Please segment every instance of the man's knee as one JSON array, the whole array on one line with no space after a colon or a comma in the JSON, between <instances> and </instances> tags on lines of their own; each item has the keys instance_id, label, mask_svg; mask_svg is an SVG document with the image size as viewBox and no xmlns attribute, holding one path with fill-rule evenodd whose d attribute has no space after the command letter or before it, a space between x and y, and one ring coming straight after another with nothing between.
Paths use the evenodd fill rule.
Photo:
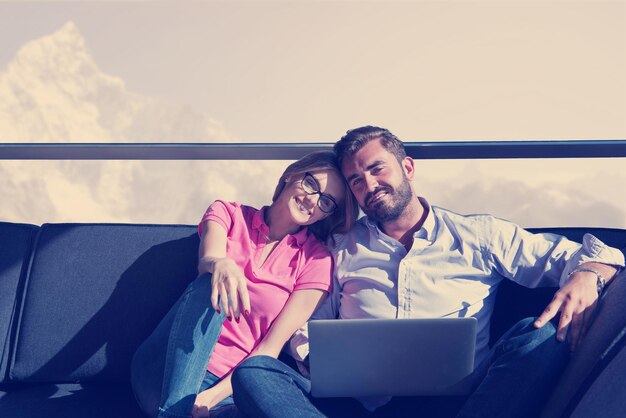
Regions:
<instances>
[{"instance_id":1,"label":"man's knee","mask_svg":"<svg viewBox=\"0 0 626 418\"><path fill-rule=\"evenodd\" d=\"M552 338L556 339L556 329L552 322L548 322L540 328L536 328L534 324L537 318L535 317L529 317L520 321L512 327L512 336L528 336L534 340L541 341L545 341Z\"/></svg>"},{"instance_id":2,"label":"man's knee","mask_svg":"<svg viewBox=\"0 0 626 418\"><path fill-rule=\"evenodd\" d=\"M556 327L550 322L546 323L543 327L537 329L534 325L536 318L524 318L513 326L502 338L498 345L497 351L508 352L515 351L528 352L537 350L546 351L546 350L555 352L566 351L567 345L556 340Z\"/></svg>"},{"instance_id":3,"label":"man's knee","mask_svg":"<svg viewBox=\"0 0 626 418\"><path fill-rule=\"evenodd\" d=\"M273 357L264 355L259 355L250 357L243 361L237 368L243 370L266 369L272 369L279 368L282 363L281 361Z\"/></svg>"},{"instance_id":4,"label":"man's knee","mask_svg":"<svg viewBox=\"0 0 626 418\"><path fill-rule=\"evenodd\" d=\"M273 357L262 355L251 357L245 360L234 369L232 376L233 385L247 382L251 382L268 373L272 373L280 370L281 362Z\"/></svg>"}]
</instances>

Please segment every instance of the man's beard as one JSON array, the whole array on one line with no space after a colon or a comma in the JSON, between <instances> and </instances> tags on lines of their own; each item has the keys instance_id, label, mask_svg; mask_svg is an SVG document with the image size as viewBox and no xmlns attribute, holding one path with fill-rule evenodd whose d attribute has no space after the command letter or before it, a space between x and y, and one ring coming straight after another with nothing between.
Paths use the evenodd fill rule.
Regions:
<instances>
[{"instance_id":1,"label":"man's beard","mask_svg":"<svg viewBox=\"0 0 626 418\"><path fill-rule=\"evenodd\" d=\"M366 196L366 202L379 191L386 191L389 198L387 202L382 201L378 202L371 206L366 206L363 210L369 219L377 223L384 223L398 219L402 214L413 198L413 194L410 185L409 180L403 176L403 181L399 187L395 189L388 186L381 186Z\"/></svg>"}]
</instances>

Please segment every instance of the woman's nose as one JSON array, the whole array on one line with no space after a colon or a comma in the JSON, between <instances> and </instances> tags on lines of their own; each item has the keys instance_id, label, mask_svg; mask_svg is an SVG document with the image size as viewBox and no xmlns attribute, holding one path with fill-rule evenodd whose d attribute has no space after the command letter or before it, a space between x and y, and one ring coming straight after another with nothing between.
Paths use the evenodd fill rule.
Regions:
<instances>
[{"instance_id":1,"label":"woman's nose","mask_svg":"<svg viewBox=\"0 0 626 418\"><path fill-rule=\"evenodd\" d=\"M317 203L320 197L318 193L311 193L313 194L308 194L304 197L303 202L303 203L307 209L310 209L314 207Z\"/></svg>"}]
</instances>

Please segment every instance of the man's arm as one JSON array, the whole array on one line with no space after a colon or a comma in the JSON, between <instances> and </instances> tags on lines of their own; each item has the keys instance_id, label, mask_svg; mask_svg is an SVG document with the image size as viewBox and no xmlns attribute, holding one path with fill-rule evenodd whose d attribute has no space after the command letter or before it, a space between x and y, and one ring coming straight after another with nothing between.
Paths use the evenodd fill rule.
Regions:
<instances>
[{"instance_id":1,"label":"man's arm","mask_svg":"<svg viewBox=\"0 0 626 418\"><path fill-rule=\"evenodd\" d=\"M488 233L485 245L490 264L502 275L527 287L552 286L559 284L560 289L552 301L536 321L535 326L540 327L559 313L561 314L559 322L557 336L560 341L565 341L568 331L572 331L569 340L573 351L582 340L591 321L598 297L597 278L596 271L607 283L614 277L617 269L624 266L624 256L619 250L609 247L591 234L585 234L581 245L556 234L533 234L512 223L495 218L487 218Z\"/></svg>"}]
</instances>

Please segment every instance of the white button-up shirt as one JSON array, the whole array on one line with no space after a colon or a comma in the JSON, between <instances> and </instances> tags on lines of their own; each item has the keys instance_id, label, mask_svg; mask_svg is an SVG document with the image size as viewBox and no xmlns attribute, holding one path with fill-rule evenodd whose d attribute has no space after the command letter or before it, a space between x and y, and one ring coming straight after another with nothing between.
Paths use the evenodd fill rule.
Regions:
<instances>
[{"instance_id":1,"label":"white button-up shirt","mask_svg":"<svg viewBox=\"0 0 626 418\"><path fill-rule=\"evenodd\" d=\"M432 207L421 228L414 233L412 246L408 252L401 243L387 235L365 217L360 219L350 233L337 238L333 255L335 259L335 279L333 292L313 317L314 319L467 317L477 317L477 335L475 361L477 367L488 355L489 327L497 286L504 277L527 287L552 286L562 285L572 270L582 263L592 261L620 266L624 266L624 256L620 251L607 246L590 234L585 235L582 245L555 234L533 234L510 222L487 215L462 215L437 207ZM291 339L290 346L295 359L302 359L308 355L308 341L305 326Z\"/></svg>"}]
</instances>

